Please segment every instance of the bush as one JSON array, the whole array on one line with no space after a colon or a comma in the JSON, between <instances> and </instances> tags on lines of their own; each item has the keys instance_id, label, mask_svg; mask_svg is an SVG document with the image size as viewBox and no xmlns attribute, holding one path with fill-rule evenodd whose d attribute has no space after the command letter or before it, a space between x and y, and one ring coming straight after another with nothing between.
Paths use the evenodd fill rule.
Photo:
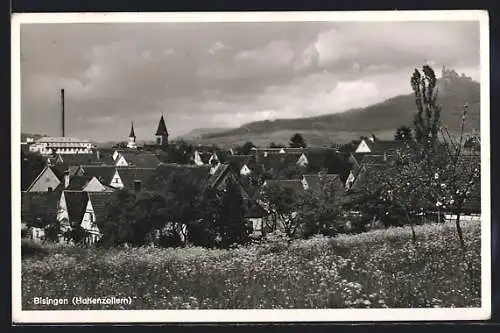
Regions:
<instances>
[{"instance_id":1,"label":"bush","mask_svg":"<svg viewBox=\"0 0 500 333\"><path fill-rule=\"evenodd\" d=\"M183 245L183 243L179 234L180 233L171 230L167 230L160 235L158 241L158 245L161 247L179 247Z\"/></svg>"},{"instance_id":2,"label":"bush","mask_svg":"<svg viewBox=\"0 0 500 333\"><path fill-rule=\"evenodd\" d=\"M26 239L22 239L21 242L21 257L23 258L34 257L42 257L48 254L49 252L47 249L40 244L32 240Z\"/></svg>"}]
</instances>

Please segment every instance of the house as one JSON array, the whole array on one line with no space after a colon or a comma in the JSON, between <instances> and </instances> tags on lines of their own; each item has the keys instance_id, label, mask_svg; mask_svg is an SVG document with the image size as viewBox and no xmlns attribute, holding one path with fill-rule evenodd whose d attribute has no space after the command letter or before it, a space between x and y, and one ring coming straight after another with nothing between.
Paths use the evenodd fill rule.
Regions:
<instances>
[{"instance_id":1,"label":"house","mask_svg":"<svg viewBox=\"0 0 500 333\"><path fill-rule=\"evenodd\" d=\"M371 173L384 168L384 164L387 160L387 156L382 154L382 155L371 154L361 157L352 154L354 164L352 169L346 182L346 191L356 191L361 188L363 183Z\"/></svg>"},{"instance_id":2,"label":"house","mask_svg":"<svg viewBox=\"0 0 500 333\"><path fill-rule=\"evenodd\" d=\"M232 169L236 172L243 176L246 176L253 172L252 171L252 170L256 163L255 155L232 155L226 157L226 163L229 164Z\"/></svg>"},{"instance_id":3,"label":"house","mask_svg":"<svg viewBox=\"0 0 500 333\"><path fill-rule=\"evenodd\" d=\"M287 179L285 180L266 180L263 185L263 187L272 186L278 185L281 186L292 189L294 193L299 193L303 191L304 190L304 186L301 179Z\"/></svg>"},{"instance_id":4,"label":"house","mask_svg":"<svg viewBox=\"0 0 500 333\"><path fill-rule=\"evenodd\" d=\"M115 166L119 167L126 166L142 168L154 168L160 164L160 161L156 155L152 153L148 152L121 151L118 155L115 160Z\"/></svg>"},{"instance_id":5,"label":"house","mask_svg":"<svg viewBox=\"0 0 500 333\"><path fill-rule=\"evenodd\" d=\"M385 153L380 154L362 153L351 153L348 160L351 166L347 179L345 181L345 187L348 191L353 185L358 176L360 176L363 165L374 165L377 167L382 167L385 162L387 161L388 157ZM358 184L361 180L361 177L358 181ZM366 170L362 171L365 172Z\"/></svg>"},{"instance_id":6,"label":"house","mask_svg":"<svg viewBox=\"0 0 500 333\"><path fill-rule=\"evenodd\" d=\"M88 175L76 175L71 177L70 177L68 186L65 187L66 190L78 191L93 192L112 192L117 189L102 183L97 177Z\"/></svg>"},{"instance_id":7,"label":"house","mask_svg":"<svg viewBox=\"0 0 500 333\"><path fill-rule=\"evenodd\" d=\"M90 153L96 148L95 144L87 140L83 140L75 138L67 137L42 137L35 142L30 145L29 149L33 152L37 152L45 156L55 154L69 154L86 153Z\"/></svg>"},{"instance_id":8,"label":"house","mask_svg":"<svg viewBox=\"0 0 500 333\"><path fill-rule=\"evenodd\" d=\"M249 220L252 224L253 236L259 237L263 235L263 225L264 219L269 215L268 213L257 200L249 200L245 202L245 209L244 218Z\"/></svg>"},{"instance_id":9,"label":"house","mask_svg":"<svg viewBox=\"0 0 500 333\"><path fill-rule=\"evenodd\" d=\"M195 150L193 154L192 160L194 164L199 166L204 165L209 165L220 163L219 159L216 153L214 152L210 152L199 150Z\"/></svg>"},{"instance_id":10,"label":"house","mask_svg":"<svg viewBox=\"0 0 500 333\"><path fill-rule=\"evenodd\" d=\"M49 224L57 221L58 211L58 204L61 192L29 192L23 191L21 194L21 221L28 226L30 231L29 236L31 239L38 240L43 240L45 235L44 227Z\"/></svg>"},{"instance_id":11,"label":"house","mask_svg":"<svg viewBox=\"0 0 500 333\"><path fill-rule=\"evenodd\" d=\"M338 174L323 174L319 173L317 174L307 174L303 175L302 182L304 190L318 191L322 191L324 186L327 185L331 186L331 190L339 195L344 193L344 185Z\"/></svg>"},{"instance_id":12,"label":"house","mask_svg":"<svg viewBox=\"0 0 500 333\"><path fill-rule=\"evenodd\" d=\"M113 176L112 181L110 186L117 188L124 188L128 190L132 190L137 191L141 190L142 186L146 183L154 176L156 172L156 168L150 168L128 167L117 167Z\"/></svg>"},{"instance_id":13,"label":"house","mask_svg":"<svg viewBox=\"0 0 500 333\"><path fill-rule=\"evenodd\" d=\"M97 151L96 153L85 153L79 154L81 153L73 154L57 154L56 159L55 157L54 163L57 164L63 163L69 166L77 166L85 164L89 164L104 163L100 159L100 155Z\"/></svg>"},{"instance_id":14,"label":"house","mask_svg":"<svg viewBox=\"0 0 500 333\"><path fill-rule=\"evenodd\" d=\"M406 144L404 141L396 140L375 140L372 138L368 139L363 139L359 144L355 150L355 153L373 153L377 154L387 152L393 152L398 150L402 150L406 148Z\"/></svg>"},{"instance_id":15,"label":"house","mask_svg":"<svg viewBox=\"0 0 500 333\"><path fill-rule=\"evenodd\" d=\"M108 165L81 165L76 171L75 175L82 176L88 176L89 180L94 177L102 184L106 186L117 187L113 186L113 182L114 178L113 178L116 172L116 167Z\"/></svg>"},{"instance_id":16,"label":"house","mask_svg":"<svg viewBox=\"0 0 500 333\"><path fill-rule=\"evenodd\" d=\"M285 167L296 166L304 161L303 156L305 155L302 153L275 153L273 154L269 154L257 160L257 164L263 165L265 169L269 170L272 169L280 169Z\"/></svg>"},{"instance_id":17,"label":"house","mask_svg":"<svg viewBox=\"0 0 500 333\"><path fill-rule=\"evenodd\" d=\"M96 192L74 191L64 191L61 196L59 207L59 217L62 221L66 221L73 228L80 225L88 234L84 242L91 245L100 239L101 235L99 228L97 224L98 218L105 219L107 214L105 209L105 205L111 194L108 192Z\"/></svg>"}]
</instances>

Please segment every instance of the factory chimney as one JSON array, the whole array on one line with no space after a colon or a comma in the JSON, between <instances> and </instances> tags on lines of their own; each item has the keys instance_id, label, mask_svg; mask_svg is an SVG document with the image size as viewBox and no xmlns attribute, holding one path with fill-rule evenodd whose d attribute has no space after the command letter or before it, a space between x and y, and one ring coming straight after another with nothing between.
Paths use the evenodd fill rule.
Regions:
<instances>
[{"instance_id":1,"label":"factory chimney","mask_svg":"<svg viewBox=\"0 0 500 333\"><path fill-rule=\"evenodd\" d=\"M65 112L64 95L64 89L61 89L61 102L62 120L61 129L62 133L62 137L65 137Z\"/></svg>"}]
</instances>

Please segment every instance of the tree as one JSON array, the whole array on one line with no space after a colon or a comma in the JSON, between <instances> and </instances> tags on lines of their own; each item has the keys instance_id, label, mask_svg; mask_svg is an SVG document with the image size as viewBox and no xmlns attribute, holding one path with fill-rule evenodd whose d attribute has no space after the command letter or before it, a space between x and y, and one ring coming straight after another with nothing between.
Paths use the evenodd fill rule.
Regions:
<instances>
[{"instance_id":1,"label":"tree","mask_svg":"<svg viewBox=\"0 0 500 333\"><path fill-rule=\"evenodd\" d=\"M306 148L306 144L304 140L304 139L300 133L296 133L291 137L289 145L292 148Z\"/></svg>"},{"instance_id":2,"label":"tree","mask_svg":"<svg viewBox=\"0 0 500 333\"><path fill-rule=\"evenodd\" d=\"M217 246L217 237L218 229L217 224L219 220L219 216L221 209L221 197L222 193L217 188L207 187L200 195L197 203L198 205L196 209L199 213L199 217L188 224L188 238L191 243L197 246L200 246L212 248Z\"/></svg>"},{"instance_id":3,"label":"tree","mask_svg":"<svg viewBox=\"0 0 500 333\"><path fill-rule=\"evenodd\" d=\"M438 140L438 135L441 124L440 121L441 108L437 103L437 94L438 90L436 86L437 80L433 70L429 65L424 65L422 69L422 73L416 68L411 79L411 85L414 93L417 110L414 121L415 139L425 150L432 153Z\"/></svg>"},{"instance_id":4,"label":"tree","mask_svg":"<svg viewBox=\"0 0 500 333\"><path fill-rule=\"evenodd\" d=\"M281 144L276 144L275 142L271 142L269 146L269 148L285 148L285 146Z\"/></svg>"},{"instance_id":5,"label":"tree","mask_svg":"<svg viewBox=\"0 0 500 333\"><path fill-rule=\"evenodd\" d=\"M256 147L255 146L251 141L247 141L241 146L236 147L235 150L236 154L242 155L246 155L250 154L252 148Z\"/></svg>"},{"instance_id":6,"label":"tree","mask_svg":"<svg viewBox=\"0 0 500 333\"><path fill-rule=\"evenodd\" d=\"M410 127L406 126L400 126L396 131L395 136L394 134L394 139L398 141L402 141L407 142L412 140L412 131Z\"/></svg>"},{"instance_id":7,"label":"tree","mask_svg":"<svg viewBox=\"0 0 500 333\"><path fill-rule=\"evenodd\" d=\"M320 180L320 189L316 191L309 190L305 191L301 198L299 205L298 217L301 228L301 233L303 237L308 237L317 234L322 234L328 236L334 236L340 229L337 223L341 209L341 205L333 183L327 180Z\"/></svg>"},{"instance_id":8,"label":"tree","mask_svg":"<svg viewBox=\"0 0 500 333\"><path fill-rule=\"evenodd\" d=\"M352 204L359 210L372 213L374 219L377 217L383 220L387 220L384 215L402 217L406 224L410 225L413 242L416 242L416 234L414 228L414 218L416 214L420 213L422 208L428 205L426 201L427 198L425 188L422 184L425 176L418 172L421 166L408 157L404 152L398 156L381 164L372 166L366 170L367 176L363 180L359 187L356 199Z\"/></svg>"},{"instance_id":9,"label":"tree","mask_svg":"<svg viewBox=\"0 0 500 333\"><path fill-rule=\"evenodd\" d=\"M446 158L447 162L440 168L436 168L433 185L437 193L438 199L435 205L456 214L456 229L460 244L465 252L465 243L460 223L461 214L466 201L471 199L472 193L480 184L480 156L476 151L471 154L464 152L463 147L465 139L464 129L468 108L465 106L462 113L460 131L458 139L454 139L451 135L444 142L447 154L441 157L441 160ZM476 142L480 143L478 137Z\"/></svg>"},{"instance_id":10,"label":"tree","mask_svg":"<svg viewBox=\"0 0 500 333\"><path fill-rule=\"evenodd\" d=\"M227 248L234 244L242 244L248 241L251 230L251 227L248 222L244 217L244 204L239 185L233 180L229 178L223 191L221 200L220 211L217 222L218 235L220 236L221 240L220 244L223 248Z\"/></svg>"},{"instance_id":11,"label":"tree","mask_svg":"<svg viewBox=\"0 0 500 333\"><path fill-rule=\"evenodd\" d=\"M113 193L110 199L105 205L107 212L106 218L98 223L102 236L99 242L102 245L117 245L125 243L138 246L146 244L148 240L148 236L153 230L162 229L166 222L167 212L167 206L165 198L160 193L148 191L144 191L136 193L123 189Z\"/></svg>"},{"instance_id":12,"label":"tree","mask_svg":"<svg viewBox=\"0 0 500 333\"><path fill-rule=\"evenodd\" d=\"M275 182L274 184L266 185L262 193L262 200L266 209L270 214L271 219L265 227L271 231L275 231L281 226L285 234L289 237L294 237L300 226L300 219L297 218L298 205L300 201L299 197L301 194L297 193L291 188Z\"/></svg>"}]
</instances>

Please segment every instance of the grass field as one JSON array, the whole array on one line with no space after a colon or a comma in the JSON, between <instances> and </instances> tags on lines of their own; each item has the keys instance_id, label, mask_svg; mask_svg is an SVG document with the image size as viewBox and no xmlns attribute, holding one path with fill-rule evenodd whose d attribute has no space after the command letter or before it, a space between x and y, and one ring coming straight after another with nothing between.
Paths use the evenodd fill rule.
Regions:
<instances>
[{"instance_id":1,"label":"grass field","mask_svg":"<svg viewBox=\"0 0 500 333\"><path fill-rule=\"evenodd\" d=\"M80 305L77 309L161 309L332 308L476 307L480 305L480 222L466 222L464 228L468 251L467 256L473 267L467 269L452 224L417 226L418 243L414 245L410 240L410 232L406 227L374 231L356 235L343 235L333 239L320 237L293 242L289 245L278 242L255 245L229 250L209 250L201 248L163 249L151 248L105 249L52 246L45 256L22 259L23 309L75 309L74 305L54 306L33 305L33 297L70 298L74 296L93 297L132 297L132 305Z\"/></svg>"}]
</instances>

